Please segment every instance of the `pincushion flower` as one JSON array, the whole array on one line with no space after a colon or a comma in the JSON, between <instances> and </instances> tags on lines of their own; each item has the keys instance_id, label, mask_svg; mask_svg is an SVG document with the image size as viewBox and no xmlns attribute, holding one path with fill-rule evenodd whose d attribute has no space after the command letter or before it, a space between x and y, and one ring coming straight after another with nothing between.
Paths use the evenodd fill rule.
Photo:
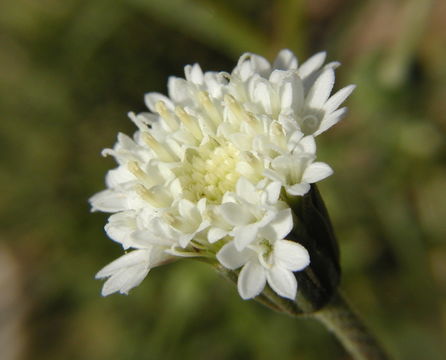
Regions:
<instances>
[{"instance_id":1,"label":"pincushion flower","mask_svg":"<svg viewBox=\"0 0 446 360\"><path fill-rule=\"evenodd\" d=\"M203 72L198 64L185 67L185 78L170 77L168 83L168 96L157 93L146 93L145 100L149 112L128 115L138 128L132 138L120 133L113 149L105 149L102 154L114 156L118 164L117 168L110 170L106 177L107 189L90 198L92 209L112 213L105 228L108 236L130 251L97 273L97 278L108 278L103 288L103 296L115 292L126 293L141 282L153 267L184 257L205 257L230 270L240 269L237 287L242 298L249 299L259 295L267 283L280 296L291 299L296 298L297 284L294 272L304 269L311 261L308 251L300 243L286 238L296 225L287 198L305 195L310 189L310 185L330 175L333 171L327 164L317 161L315 137L340 120L346 109L337 109L353 89L353 85L343 88L330 97L337 62L324 65L325 53L317 54L299 66L296 57L288 50L282 50L272 65L264 58L254 54L243 54L232 73Z\"/></svg>"}]
</instances>

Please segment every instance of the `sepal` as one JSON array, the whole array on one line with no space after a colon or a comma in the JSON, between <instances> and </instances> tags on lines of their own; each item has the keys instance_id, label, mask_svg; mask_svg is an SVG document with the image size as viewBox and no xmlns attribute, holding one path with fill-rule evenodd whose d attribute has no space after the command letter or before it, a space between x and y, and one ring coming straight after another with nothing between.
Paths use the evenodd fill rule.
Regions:
<instances>
[{"instance_id":1,"label":"sepal","mask_svg":"<svg viewBox=\"0 0 446 360\"><path fill-rule=\"evenodd\" d=\"M288 236L288 240L295 241L303 245L308 251L310 255L310 265L303 271L295 273L299 286L299 291L296 301L299 308L305 313L317 311L329 302L339 285L341 272L339 258L339 248L328 213L322 198L316 186L312 184L311 189L305 196L297 198L290 199L289 204L293 211L295 219L295 224L293 229Z\"/></svg>"}]
</instances>

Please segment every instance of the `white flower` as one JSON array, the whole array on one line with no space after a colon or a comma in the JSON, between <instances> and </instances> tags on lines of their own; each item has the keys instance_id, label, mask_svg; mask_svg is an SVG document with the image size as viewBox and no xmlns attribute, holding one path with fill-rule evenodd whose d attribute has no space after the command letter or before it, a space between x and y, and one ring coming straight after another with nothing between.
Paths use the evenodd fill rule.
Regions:
<instances>
[{"instance_id":1,"label":"white flower","mask_svg":"<svg viewBox=\"0 0 446 360\"><path fill-rule=\"evenodd\" d=\"M296 57L288 50L282 50L271 67L267 60L257 55L251 54L244 54L240 59L237 66L232 73L237 79L231 79L230 91L236 98L244 98L249 105L251 111L266 112L275 119L287 119L298 124L302 132L307 135L318 135L325 131L339 121L347 113L345 108L337 110L339 106L351 93L354 89L353 85L347 86L330 97L335 78L334 69L340 64L335 62L322 66L326 56L325 52L318 53L299 66Z\"/></svg>"},{"instance_id":2,"label":"white flower","mask_svg":"<svg viewBox=\"0 0 446 360\"><path fill-rule=\"evenodd\" d=\"M331 174L331 167L316 160L316 146L314 138L340 119L345 110L337 108L354 88L347 87L330 97L333 85L335 62L323 66L325 53L317 54L298 67L297 58L288 50L282 50L272 65L265 59L255 54L243 54L232 73L203 72L198 64L185 67L185 78L170 77L168 83L168 96L157 93L146 93L145 101L150 112L128 115L138 128L132 138L119 133L116 145L102 152L117 159L118 167L109 171L106 177L107 189L90 198L92 209L112 213L106 226L107 235L127 249L135 249L107 266L98 273L99 278L108 278L103 289L104 296L117 291L125 293L141 282L152 267L183 257L208 257L231 269L243 266L239 279L239 292L244 299L259 295L266 282L281 296L294 298L297 286L293 273L304 268L309 262L308 253L301 245L284 239L293 227L292 215L284 195L299 196L309 191L311 184Z\"/></svg>"},{"instance_id":3,"label":"white flower","mask_svg":"<svg viewBox=\"0 0 446 360\"><path fill-rule=\"evenodd\" d=\"M238 280L238 291L243 299L248 299L259 295L267 282L276 293L282 296L293 300L295 298L297 289L297 282L293 272L304 269L310 262L309 255L306 249L301 245L297 243L283 239L292 228L292 219L290 210L288 209L281 213L280 226L274 228L264 232L263 237L258 237L257 241L251 244L242 250L237 249L235 242L228 242L217 254L217 258L223 266L232 270L242 267Z\"/></svg>"},{"instance_id":4,"label":"white flower","mask_svg":"<svg viewBox=\"0 0 446 360\"><path fill-rule=\"evenodd\" d=\"M222 199L222 204L215 207L215 214L222 219L218 222L214 221L214 225L209 234L209 241L214 242L219 239L228 234L232 236L235 246L240 250L255 240L259 231L266 226L273 222L280 213L282 209L286 207L285 203L279 200L281 185L279 182L269 182L261 181L256 187L244 177L241 177L237 183L235 193L227 192ZM214 234L221 234L218 237Z\"/></svg>"},{"instance_id":5,"label":"white flower","mask_svg":"<svg viewBox=\"0 0 446 360\"><path fill-rule=\"evenodd\" d=\"M109 278L104 284L102 291L102 295L105 296L118 291L124 294L127 294L129 290L136 286L138 286L147 275L150 269L170 260L172 256L163 251L159 251L158 248L153 247L146 249L134 250L122 256L106 266L96 274L96 279Z\"/></svg>"},{"instance_id":6,"label":"white flower","mask_svg":"<svg viewBox=\"0 0 446 360\"><path fill-rule=\"evenodd\" d=\"M310 188L310 184L321 180L329 176L333 173L332 169L327 164L320 162L313 162L315 158L316 147L313 136L307 136L301 140L291 152L283 155L278 156L271 162L271 169L265 170L265 175L274 180L281 182L289 195L303 195L308 192Z\"/></svg>"}]
</instances>

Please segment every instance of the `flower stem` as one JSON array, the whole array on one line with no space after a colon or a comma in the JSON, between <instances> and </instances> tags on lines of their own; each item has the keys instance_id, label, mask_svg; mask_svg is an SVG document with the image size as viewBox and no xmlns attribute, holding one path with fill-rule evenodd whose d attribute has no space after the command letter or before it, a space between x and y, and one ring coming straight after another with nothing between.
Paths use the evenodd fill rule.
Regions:
<instances>
[{"instance_id":1,"label":"flower stem","mask_svg":"<svg viewBox=\"0 0 446 360\"><path fill-rule=\"evenodd\" d=\"M304 317L312 317L323 323L338 339L344 347L352 356L353 360L390 360L383 349L375 338L353 311L345 299L337 292L335 292L328 303L320 309L314 312L313 308L306 299L297 297L297 301L293 301L280 296L267 285L261 294L255 298L255 300L271 309L297 318ZM226 269L220 265L214 264L217 270L229 280L236 284L239 273Z\"/></svg>"},{"instance_id":2,"label":"flower stem","mask_svg":"<svg viewBox=\"0 0 446 360\"><path fill-rule=\"evenodd\" d=\"M337 292L328 304L320 310L311 315L324 324L338 339L347 351L352 355L354 360L388 360L389 358L377 341L355 313L352 310L344 298Z\"/></svg>"}]
</instances>

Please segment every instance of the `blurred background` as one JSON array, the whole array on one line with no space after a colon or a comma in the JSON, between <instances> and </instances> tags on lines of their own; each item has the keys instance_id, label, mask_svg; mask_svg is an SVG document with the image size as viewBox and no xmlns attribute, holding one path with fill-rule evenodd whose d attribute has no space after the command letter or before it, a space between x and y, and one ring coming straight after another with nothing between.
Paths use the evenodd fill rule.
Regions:
<instances>
[{"instance_id":1,"label":"blurred background","mask_svg":"<svg viewBox=\"0 0 446 360\"><path fill-rule=\"evenodd\" d=\"M446 25L446 1L414 0L275 0L193 0L1 0L0 9L0 354L1 360L106 359L250 359L313 360L349 359L342 348L322 326L309 318L298 321L274 313L253 302L241 300L233 286L204 264L186 261L153 270L147 279L128 296L114 295L103 299L100 295L101 282L94 280L95 272L122 253L121 247L106 238L103 229L107 214L90 214L87 198L103 188L105 171L114 165L113 160L100 157L101 148L113 146L118 130L130 134L135 130L125 113L144 110L143 93L150 91L165 92L168 75L182 76L183 65L199 62L205 70L231 70L240 54L248 50L272 58L283 46L295 51L301 61L317 51L328 50L328 59L343 62L337 73L337 89L353 82L359 86L348 102L349 116L319 139L319 158L334 167L336 173L319 186L331 214L341 246L343 275L342 288L396 360L445 359L446 301Z\"/></svg>"}]
</instances>

